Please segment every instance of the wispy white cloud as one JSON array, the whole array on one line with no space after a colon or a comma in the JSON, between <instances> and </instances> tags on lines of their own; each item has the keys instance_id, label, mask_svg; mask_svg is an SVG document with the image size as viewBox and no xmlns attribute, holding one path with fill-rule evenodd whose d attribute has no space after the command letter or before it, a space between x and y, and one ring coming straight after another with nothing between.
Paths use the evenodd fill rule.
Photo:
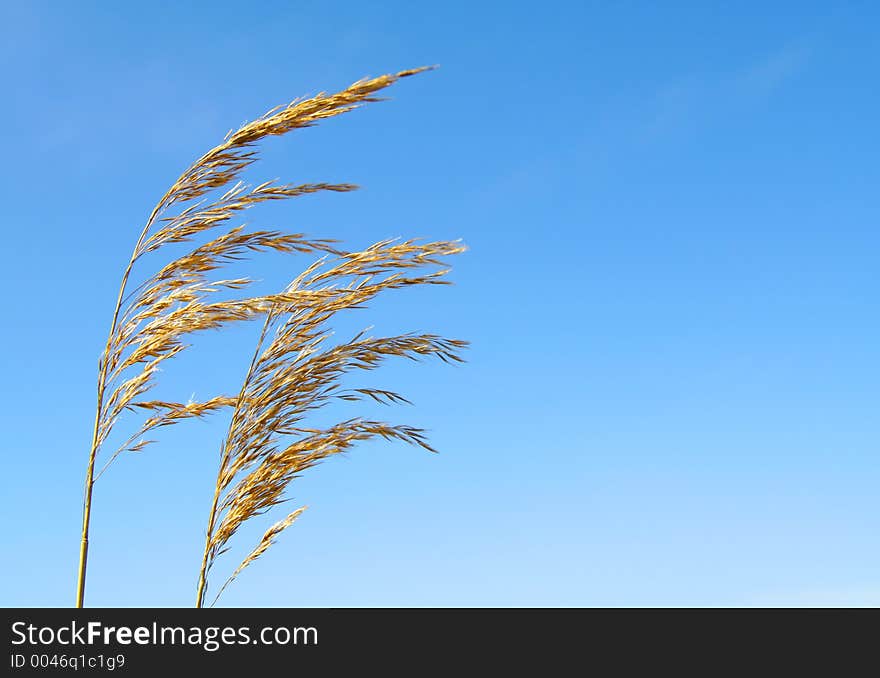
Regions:
<instances>
[{"instance_id":1,"label":"wispy white cloud","mask_svg":"<svg viewBox=\"0 0 880 678\"><path fill-rule=\"evenodd\" d=\"M811 51L808 47L801 45L789 45L777 51L755 64L744 69L736 76L730 84L732 90L741 97L747 97L751 98L768 96L781 87L786 82L802 71L807 65Z\"/></svg>"},{"instance_id":2,"label":"wispy white cloud","mask_svg":"<svg viewBox=\"0 0 880 678\"><path fill-rule=\"evenodd\" d=\"M811 50L807 45L793 44L782 47L758 60L743 65L737 70L714 77L700 76L691 74L679 76L658 87L654 92L646 109L649 117L644 128L646 138L659 137L725 114L731 110L754 105L771 97L808 66Z\"/></svg>"}]
</instances>

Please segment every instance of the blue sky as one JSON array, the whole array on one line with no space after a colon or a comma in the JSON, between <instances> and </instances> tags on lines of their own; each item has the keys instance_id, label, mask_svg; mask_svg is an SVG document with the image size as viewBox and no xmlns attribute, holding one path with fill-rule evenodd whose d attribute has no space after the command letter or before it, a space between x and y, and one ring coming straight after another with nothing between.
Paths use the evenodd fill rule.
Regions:
<instances>
[{"instance_id":1,"label":"blue sky","mask_svg":"<svg viewBox=\"0 0 880 678\"><path fill-rule=\"evenodd\" d=\"M454 288L400 293L341 322L340 333L374 324L376 332L433 331L473 341L465 367L392 365L370 382L404 392L416 405L383 411L386 418L429 428L437 457L401 445L369 444L295 482L293 500L311 507L269 553L224 593L224 605L356 606L369 605L880 605L880 538L877 279L880 93L876 90L878 9L871 3L381 3L191 3L4 3L0 8L0 75L2 85L5 310L0 414L3 430L1 605L68 605L73 602L84 468L93 415L96 365L122 269L148 212L181 170L240 123L296 96L343 87L359 78L430 63L442 68L395 85L387 101L269 143L253 178L359 183L358 193L306 198L247 216L253 224L301 230L363 246L388 237L464 238L471 250L454 262ZM171 428L156 446L122 459L96 485L87 605L191 605L223 424L221 417ZM206 337L162 377L161 393L180 399L234 389L257 328ZM272 283L298 273L303 261L266 258L252 269Z\"/></svg>"}]
</instances>

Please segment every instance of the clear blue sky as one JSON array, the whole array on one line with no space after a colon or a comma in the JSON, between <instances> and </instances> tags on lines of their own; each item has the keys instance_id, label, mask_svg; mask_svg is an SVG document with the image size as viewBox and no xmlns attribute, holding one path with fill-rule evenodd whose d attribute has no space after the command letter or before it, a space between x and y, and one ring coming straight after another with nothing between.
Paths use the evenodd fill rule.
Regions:
<instances>
[{"instance_id":1,"label":"clear blue sky","mask_svg":"<svg viewBox=\"0 0 880 678\"><path fill-rule=\"evenodd\" d=\"M397 445L370 444L297 480L292 496L311 509L224 596L225 605L751 605L880 604L880 467L878 271L880 196L877 8L874 3L362 3L5 3L0 11L3 159L4 385L0 397L3 432L1 605L68 605L73 602L84 468L93 415L96 365L122 269L150 207L186 165L242 122L300 95L343 87L358 78L425 64L442 68L394 86L390 100L269 143L255 179L358 182L360 193L301 199L253 215L254 226L281 226L362 245L394 235L465 239L471 250L455 262L454 288L401 293L345 322L382 331L433 330L473 341L466 367L392 365L369 382L403 391L416 405L384 410L387 419L428 427L440 456ZM122 460L96 485L88 605L191 605L223 423L219 419L170 428L157 446ZM160 393L182 399L236 386L256 327L200 340L192 354L166 370ZM252 270L273 281L292 277L304 261L268 258Z\"/></svg>"}]
</instances>

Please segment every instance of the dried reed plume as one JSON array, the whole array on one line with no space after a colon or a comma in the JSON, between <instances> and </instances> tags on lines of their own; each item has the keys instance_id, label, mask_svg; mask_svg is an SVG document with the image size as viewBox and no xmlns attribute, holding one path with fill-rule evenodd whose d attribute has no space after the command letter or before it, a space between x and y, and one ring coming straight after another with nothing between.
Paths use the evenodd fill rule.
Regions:
<instances>
[{"instance_id":1,"label":"dried reed plume","mask_svg":"<svg viewBox=\"0 0 880 678\"><path fill-rule=\"evenodd\" d=\"M439 257L464 251L460 243L381 242L360 252L344 252L332 241L273 231L245 231L243 226L230 227L229 221L255 204L323 191L349 192L357 187L349 184L245 185L237 177L257 159L255 146L262 138L305 127L379 99L373 95L401 78L426 70L416 69L359 81L336 94L319 94L278 108L228 134L222 143L205 154L182 174L152 210L123 274L106 345L99 361L96 416L87 468L76 607L83 606L93 485L103 472L123 452L140 450L151 442L144 437L155 429L231 407L232 417L223 445L198 587L198 606L203 604L208 569L243 522L281 502L286 485L301 471L361 440L377 436L406 441L430 449L419 429L361 420L344 421L326 430L307 429L302 422L304 415L334 399L402 402L401 395L378 389L341 390L338 379L350 369L373 369L387 356L436 356L444 360L460 360L456 352L466 344L425 334L374 339L360 336L341 346L324 350L328 320L339 310L361 307L379 292L413 285L439 283L446 270ZM238 397L219 395L200 402L173 402L145 399L163 362L186 350L185 335L264 317L263 331ZM250 253L271 250L286 253L316 253L322 256L280 293L219 301L217 293L248 288L248 278L214 279L213 271ZM193 241L211 230L213 237L156 271L132 291L127 287L135 263L168 244ZM120 416L127 411L148 413L135 434L103 455L103 469L95 474L97 458ZM278 534L295 520L302 508L273 526L228 581L267 549Z\"/></svg>"}]
</instances>

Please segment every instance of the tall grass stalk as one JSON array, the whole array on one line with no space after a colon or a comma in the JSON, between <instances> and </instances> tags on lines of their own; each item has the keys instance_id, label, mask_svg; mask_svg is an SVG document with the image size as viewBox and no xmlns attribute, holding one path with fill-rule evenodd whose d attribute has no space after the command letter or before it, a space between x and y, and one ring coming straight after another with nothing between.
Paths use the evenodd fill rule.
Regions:
<instances>
[{"instance_id":1,"label":"tall grass stalk","mask_svg":"<svg viewBox=\"0 0 880 678\"><path fill-rule=\"evenodd\" d=\"M344 252L334 241L275 231L246 231L244 226L230 227L229 221L253 205L325 191L347 192L357 187L350 184L244 184L238 176L258 159L254 146L262 139L306 127L379 99L373 95L398 80L427 69L416 69L360 81L335 94L319 94L275 109L234 131L184 171L151 211L123 273L106 343L98 363L96 414L87 464L76 605L83 607L94 484L122 452L141 450L153 441L145 437L159 428L229 408L233 412L223 445L199 577L197 603L203 605L208 571L230 537L243 522L281 502L284 489L299 472L356 441L380 435L429 447L418 429L352 419L324 432L303 427L301 416L333 399L402 402L399 395L379 389L340 390L338 378L352 368L370 369L388 355L435 355L445 360L456 360L463 343L422 334L371 340L360 336L336 349L320 350L319 345L327 338L326 321L339 310L359 307L382 290L436 282L445 272L438 257L463 251L459 243L383 242L359 252ZM262 317L265 326L238 396L217 395L197 403L145 399L163 363L190 347L183 341L188 335ZM280 293L226 299L219 296L250 287L250 278L216 279L212 273L224 265L259 251L315 254L321 257ZM168 246L200 239L204 242L159 268L132 290L128 282L136 263ZM103 449L120 416L128 411L145 415L135 433L120 444ZM270 546L275 536L301 514L299 509L271 528L229 581ZM419 273L412 270L427 267L436 269Z\"/></svg>"}]
</instances>

